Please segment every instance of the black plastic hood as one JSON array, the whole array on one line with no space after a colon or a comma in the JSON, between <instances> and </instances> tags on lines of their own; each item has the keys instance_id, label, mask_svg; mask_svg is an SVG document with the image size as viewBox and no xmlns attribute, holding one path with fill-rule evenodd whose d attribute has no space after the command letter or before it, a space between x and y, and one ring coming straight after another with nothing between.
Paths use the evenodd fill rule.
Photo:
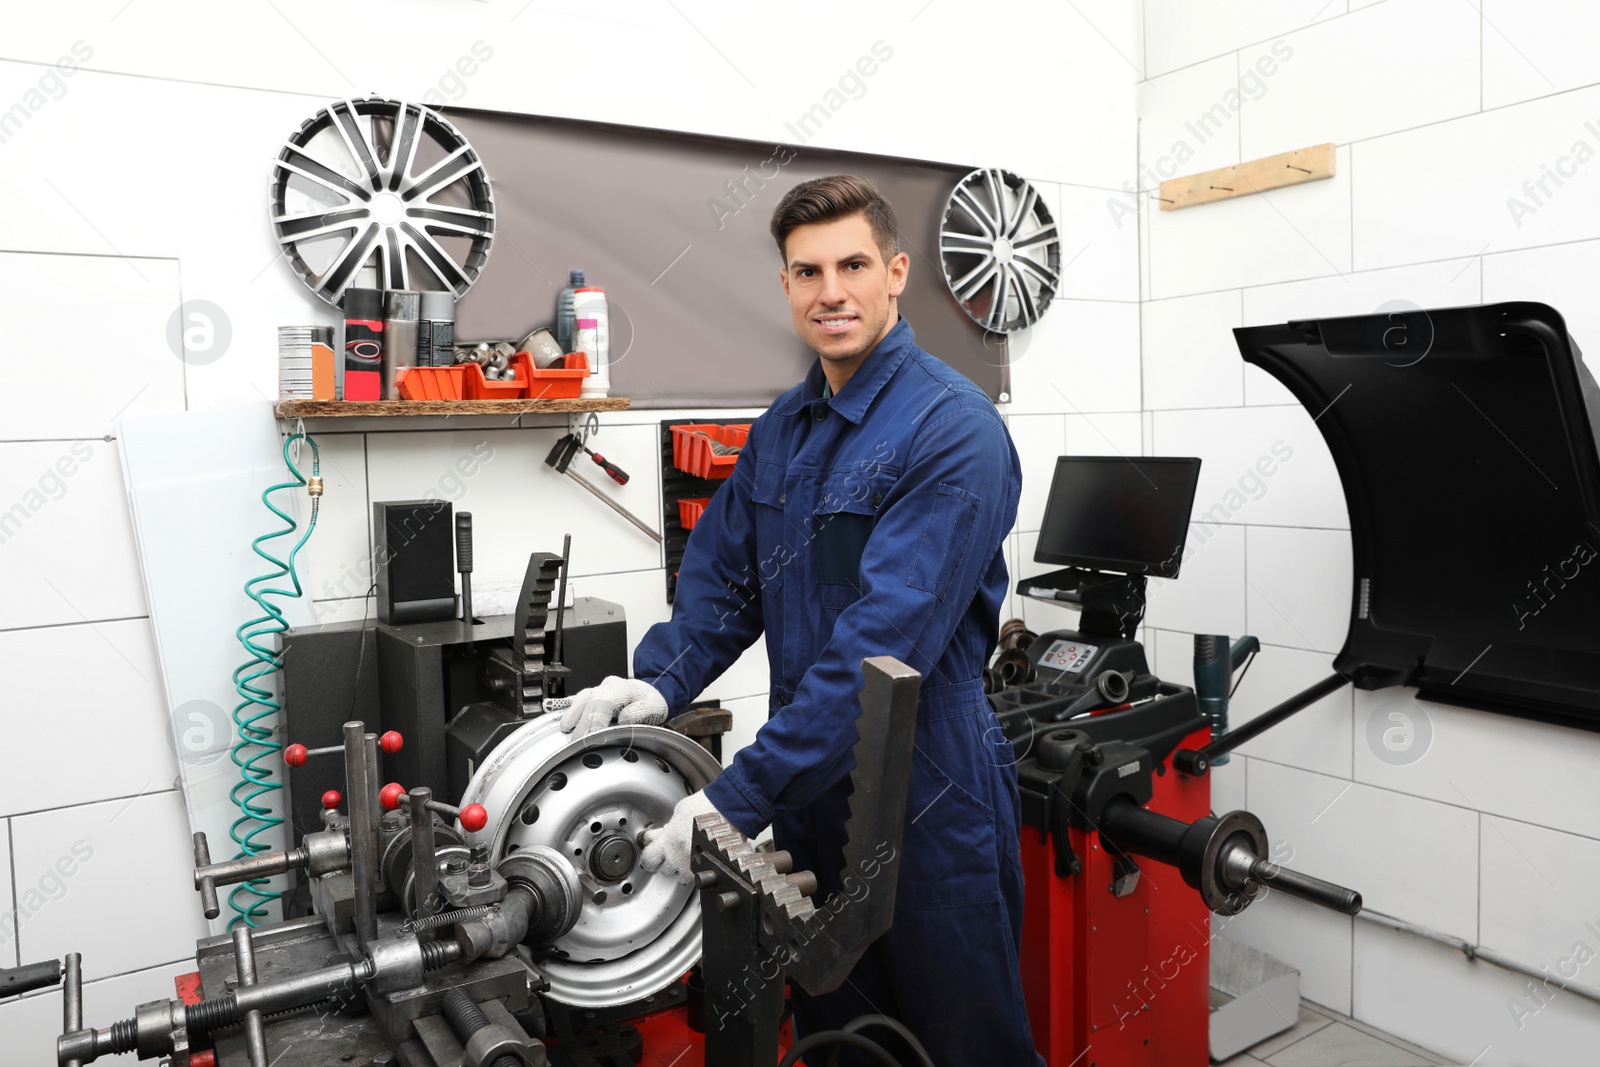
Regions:
<instances>
[{"instance_id":1,"label":"black plastic hood","mask_svg":"<svg viewBox=\"0 0 1600 1067\"><path fill-rule=\"evenodd\" d=\"M1280 380L1316 419L1342 479L1351 525L1355 575L1349 629L1335 668L1362 689L1413 685L1428 699L1600 730L1600 393L1557 311L1537 302L1503 304L1304 321L1234 330L1243 357Z\"/></svg>"}]
</instances>

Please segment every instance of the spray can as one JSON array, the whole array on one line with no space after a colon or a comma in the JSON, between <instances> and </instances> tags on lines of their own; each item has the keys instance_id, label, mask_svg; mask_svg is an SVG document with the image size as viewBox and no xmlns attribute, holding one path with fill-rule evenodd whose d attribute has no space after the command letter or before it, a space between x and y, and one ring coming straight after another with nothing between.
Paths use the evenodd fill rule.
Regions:
<instances>
[{"instance_id":1,"label":"spray can","mask_svg":"<svg viewBox=\"0 0 1600 1067\"><path fill-rule=\"evenodd\" d=\"M343 302L345 317L344 350L344 399L348 401L376 401L382 398L383 348L382 292L376 289L351 287L345 291Z\"/></svg>"},{"instance_id":2,"label":"spray can","mask_svg":"<svg viewBox=\"0 0 1600 1067\"><path fill-rule=\"evenodd\" d=\"M417 365L417 340L419 309L419 294L411 291L390 290L386 294L383 349L385 353L382 376L383 400L401 400L398 383L406 372Z\"/></svg>"},{"instance_id":3,"label":"spray can","mask_svg":"<svg viewBox=\"0 0 1600 1067\"><path fill-rule=\"evenodd\" d=\"M585 352L591 372L584 380L580 393L580 397L606 397L609 391L609 327L607 301L603 290L597 287L585 287L574 291L574 306L578 327L577 351Z\"/></svg>"},{"instance_id":4,"label":"spray can","mask_svg":"<svg viewBox=\"0 0 1600 1067\"><path fill-rule=\"evenodd\" d=\"M427 291L421 294L418 334L418 366L447 367L454 364L454 334L455 300L453 292Z\"/></svg>"},{"instance_id":5,"label":"spray can","mask_svg":"<svg viewBox=\"0 0 1600 1067\"><path fill-rule=\"evenodd\" d=\"M585 286L585 273L581 270L570 270L569 275L569 286L561 291L558 300L558 307L556 321L556 338L564 353L576 352L576 316L574 308L574 299L576 290Z\"/></svg>"}]
</instances>

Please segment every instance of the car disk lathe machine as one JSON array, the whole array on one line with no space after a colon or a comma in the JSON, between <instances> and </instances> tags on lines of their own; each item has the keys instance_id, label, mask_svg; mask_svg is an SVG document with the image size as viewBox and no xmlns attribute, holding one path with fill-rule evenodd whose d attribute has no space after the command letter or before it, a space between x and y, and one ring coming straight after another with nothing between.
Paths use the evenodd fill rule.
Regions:
<instances>
[{"instance_id":1,"label":"car disk lathe machine","mask_svg":"<svg viewBox=\"0 0 1600 1067\"><path fill-rule=\"evenodd\" d=\"M760 851L718 815L702 816L695 829L696 880L689 886L637 866L643 829L664 824L679 799L709 782L721 769L703 746L665 727L610 726L579 737L559 732L559 715L540 714L500 745L476 773L460 808L437 802L426 787L378 786L380 753L400 752L403 739L346 722L343 744L297 754L304 759L343 757L346 791L326 795L322 830L304 835L299 848L213 864L204 834L196 834L194 881L209 919L218 916L217 888L295 869L309 876L313 914L198 942L197 971L178 980L179 997L139 1005L132 1017L102 1029L83 1027L78 955L67 959L66 1031L58 1041L58 1063L73 1066L125 1051L180 1067L324 1067L335 1062L384 1067L617 1067L638 1062L643 1042L678 1056L700 1049L708 1067L765 1067L777 1061L785 973L816 994L836 987L892 918L920 677L900 663L882 658L865 661L847 858L876 872L871 899L814 901L815 874L794 870L786 853ZM604 1037L550 1045L541 1039L559 1012L641 1022L605 1028ZM699 1023L667 995L701 957L703 925L705 946Z\"/></svg>"}]
</instances>

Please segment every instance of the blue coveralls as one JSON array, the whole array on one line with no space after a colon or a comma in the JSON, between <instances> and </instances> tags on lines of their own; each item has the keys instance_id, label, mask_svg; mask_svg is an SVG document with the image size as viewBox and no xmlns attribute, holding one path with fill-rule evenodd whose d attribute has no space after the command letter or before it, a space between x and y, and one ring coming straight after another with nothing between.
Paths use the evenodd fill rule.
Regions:
<instances>
[{"instance_id":1,"label":"blue coveralls","mask_svg":"<svg viewBox=\"0 0 1600 1067\"><path fill-rule=\"evenodd\" d=\"M994 648L1008 577L1000 546L1015 519L1020 488L1019 459L995 406L970 381L916 346L903 318L867 357L838 395L824 400L821 362L755 421L735 468L693 529L679 574L672 620L652 627L635 652L634 675L656 686L676 715L765 630L771 671L769 720L705 794L747 836L772 823L776 845L819 876L819 902L840 889L847 797L864 656L892 655L923 674L894 922L888 934L872 945L839 991L816 997L793 991L800 1035L839 1027L863 1013L885 1013L909 1025L941 1067L1043 1064L1033 1047L1018 971L1023 889L1018 853L1019 797L1011 749L983 695L980 674ZM841 1064L870 1062L845 1049Z\"/></svg>"}]
</instances>

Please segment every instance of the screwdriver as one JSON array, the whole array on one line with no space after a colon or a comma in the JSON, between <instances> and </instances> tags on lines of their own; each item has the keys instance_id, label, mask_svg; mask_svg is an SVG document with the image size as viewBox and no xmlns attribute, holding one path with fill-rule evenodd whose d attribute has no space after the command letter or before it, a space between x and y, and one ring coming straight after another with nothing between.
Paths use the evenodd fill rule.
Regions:
<instances>
[{"instance_id":1,"label":"screwdriver","mask_svg":"<svg viewBox=\"0 0 1600 1067\"><path fill-rule=\"evenodd\" d=\"M619 467L605 459L603 455L590 449L579 441L579 447L592 458L593 462L600 467L619 485L626 485L631 477Z\"/></svg>"}]
</instances>

